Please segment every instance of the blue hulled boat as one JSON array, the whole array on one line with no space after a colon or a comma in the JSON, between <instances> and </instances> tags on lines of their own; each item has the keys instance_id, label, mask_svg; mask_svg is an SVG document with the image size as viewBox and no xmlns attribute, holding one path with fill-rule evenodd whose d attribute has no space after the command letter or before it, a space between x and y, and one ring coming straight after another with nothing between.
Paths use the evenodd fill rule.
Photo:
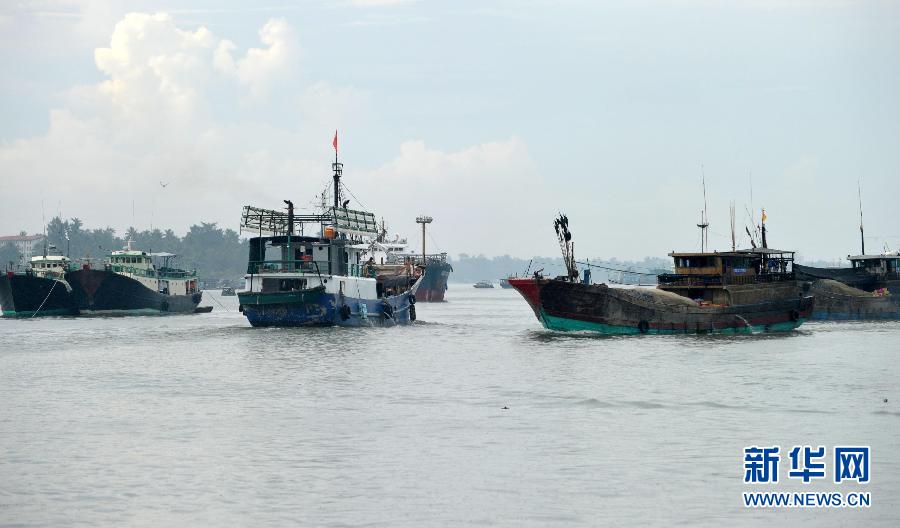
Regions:
<instances>
[{"instance_id":1,"label":"blue hulled boat","mask_svg":"<svg viewBox=\"0 0 900 528\"><path fill-rule=\"evenodd\" d=\"M385 277L378 275L374 260L364 260L364 256L378 230L373 213L346 208L348 201L341 202L341 184L342 164L335 161L332 166L334 173L334 204L315 214L295 214L292 201L286 200L287 212L244 206L241 229L258 234L249 240L249 258L244 291L238 293L241 310L253 326L390 326L415 321L415 293L421 279L411 265L408 272Z\"/></svg>"}]
</instances>

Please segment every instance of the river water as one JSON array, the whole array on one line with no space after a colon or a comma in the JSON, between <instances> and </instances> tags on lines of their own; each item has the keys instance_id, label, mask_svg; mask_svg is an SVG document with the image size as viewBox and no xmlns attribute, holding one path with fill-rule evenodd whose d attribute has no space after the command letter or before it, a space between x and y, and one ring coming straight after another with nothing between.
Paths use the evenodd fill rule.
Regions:
<instances>
[{"instance_id":1,"label":"river water","mask_svg":"<svg viewBox=\"0 0 900 528\"><path fill-rule=\"evenodd\" d=\"M468 285L452 284L445 304L418 304L418 324L393 329L252 329L237 311L237 299L206 291L204 303L217 309L204 315L123 318L0 320L0 525L27 526L474 526L724 525L899 526L900 514L900 323L808 323L791 334L729 337L683 336L604 337L550 333L541 329L525 302L512 290L477 290ZM787 453L793 445L871 445L871 483L832 483L831 478L806 485L787 479ZM758 509L742 507L742 491L870 491L872 507L835 509ZM781 483L765 485L744 484L743 448L752 445L782 447Z\"/></svg>"}]
</instances>

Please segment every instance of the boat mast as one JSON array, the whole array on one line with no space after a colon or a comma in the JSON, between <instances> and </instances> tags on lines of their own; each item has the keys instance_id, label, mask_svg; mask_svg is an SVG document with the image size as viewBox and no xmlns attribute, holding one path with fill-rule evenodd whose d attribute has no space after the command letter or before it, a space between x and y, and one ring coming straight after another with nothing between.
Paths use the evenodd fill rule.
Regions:
<instances>
[{"instance_id":1,"label":"boat mast","mask_svg":"<svg viewBox=\"0 0 900 528\"><path fill-rule=\"evenodd\" d=\"M337 209L340 205L340 180L342 173L342 163L338 163L338 147L337 130L336 130L333 142L335 153L335 160L332 166L334 173L333 172L334 188L334 208Z\"/></svg>"},{"instance_id":2,"label":"boat mast","mask_svg":"<svg viewBox=\"0 0 900 528\"><path fill-rule=\"evenodd\" d=\"M426 228L426 224L433 222L433 217L423 215L416 218L416 223L422 224L422 263L424 267L426 264L426 249L425 242Z\"/></svg>"},{"instance_id":3,"label":"boat mast","mask_svg":"<svg viewBox=\"0 0 900 528\"><path fill-rule=\"evenodd\" d=\"M708 241L707 229L709 225L707 214L707 201L705 183L705 175L703 166L701 163L702 183L704 203L704 207L701 213L701 222L697 225L701 230L701 252L705 253L707 249Z\"/></svg>"},{"instance_id":4,"label":"boat mast","mask_svg":"<svg viewBox=\"0 0 900 528\"><path fill-rule=\"evenodd\" d=\"M736 232L735 227L736 229L735 218L735 202L731 200L730 207L730 223L731 231L732 247L732 251L736 251Z\"/></svg>"},{"instance_id":5,"label":"boat mast","mask_svg":"<svg viewBox=\"0 0 900 528\"><path fill-rule=\"evenodd\" d=\"M863 227L863 217L861 197L861 187L860 180L858 177L858 197L859 203L860 225L859 225L861 240L861 254L865 256L864 228Z\"/></svg>"}]
</instances>

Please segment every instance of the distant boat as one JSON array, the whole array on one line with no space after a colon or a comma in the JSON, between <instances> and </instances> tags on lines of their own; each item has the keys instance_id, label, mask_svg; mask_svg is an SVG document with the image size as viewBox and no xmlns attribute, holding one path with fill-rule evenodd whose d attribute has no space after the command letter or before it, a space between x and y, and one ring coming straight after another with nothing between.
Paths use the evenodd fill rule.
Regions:
<instances>
[{"instance_id":1,"label":"distant boat","mask_svg":"<svg viewBox=\"0 0 900 528\"><path fill-rule=\"evenodd\" d=\"M388 276L406 273L406 267L413 266L422 279L415 294L418 301L425 302L442 302L448 287L449 276L453 269L447 258L447 253L431 254L426 254L423 260L423 254L414 252L407 240L396 233L392 238L388 236L387 226L382 220L377 236L370 244L368 249L362 256L363 260L373 259L378 276Z\"/></svg>"},{"instance_id":2,"label":"distant boat","mask_svg":"<svg viewBox=\"0 0 900 528\"><path fill-rule=\"evenodd\" d=\"M224 287L226 288L222 288L221 295L222 296L235 296L236 294L235 289L232 287Z\"/></svg>"},{"instance_id":3,"label":"distant boat","mask_svg":"<svg viewBox=\"0 0 900 528\"><path fill-rule=\"evenodd\" d=\"M473 286L476 288L484 289L489 288L494 288L494 286L492 282L488 280L481 280L483 281L479 281Z\"/></svg>"},{"instance_id":4,"label":"distant boat","mask_svg":"<svg viewBox=\"0 0 900 528\"><path fill-rule=\"evenodd\" d=\"M512 289L512 285L510 284L508 279L504 278L503 278L498 281L502 289Z\"/></svg>"}]
</instances>

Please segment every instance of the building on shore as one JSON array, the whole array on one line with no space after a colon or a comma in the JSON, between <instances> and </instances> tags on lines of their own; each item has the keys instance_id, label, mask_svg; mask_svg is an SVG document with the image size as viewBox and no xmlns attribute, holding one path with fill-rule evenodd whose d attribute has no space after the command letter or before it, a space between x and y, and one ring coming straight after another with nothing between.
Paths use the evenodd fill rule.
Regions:
<instances>
[{"instance_id":1,"label":"building on shore","mask_svg":"<svg viewBox=\"0 0 900 528\"><path fill-rule=\"evenodd\" d=\"M6 244L10 244L15 247L22 258L22 262L30 262L32 257L36 255L41 255L45 236L40 234L26 235L0 236L0 247Z\"/></svg>"}]
</instances>

